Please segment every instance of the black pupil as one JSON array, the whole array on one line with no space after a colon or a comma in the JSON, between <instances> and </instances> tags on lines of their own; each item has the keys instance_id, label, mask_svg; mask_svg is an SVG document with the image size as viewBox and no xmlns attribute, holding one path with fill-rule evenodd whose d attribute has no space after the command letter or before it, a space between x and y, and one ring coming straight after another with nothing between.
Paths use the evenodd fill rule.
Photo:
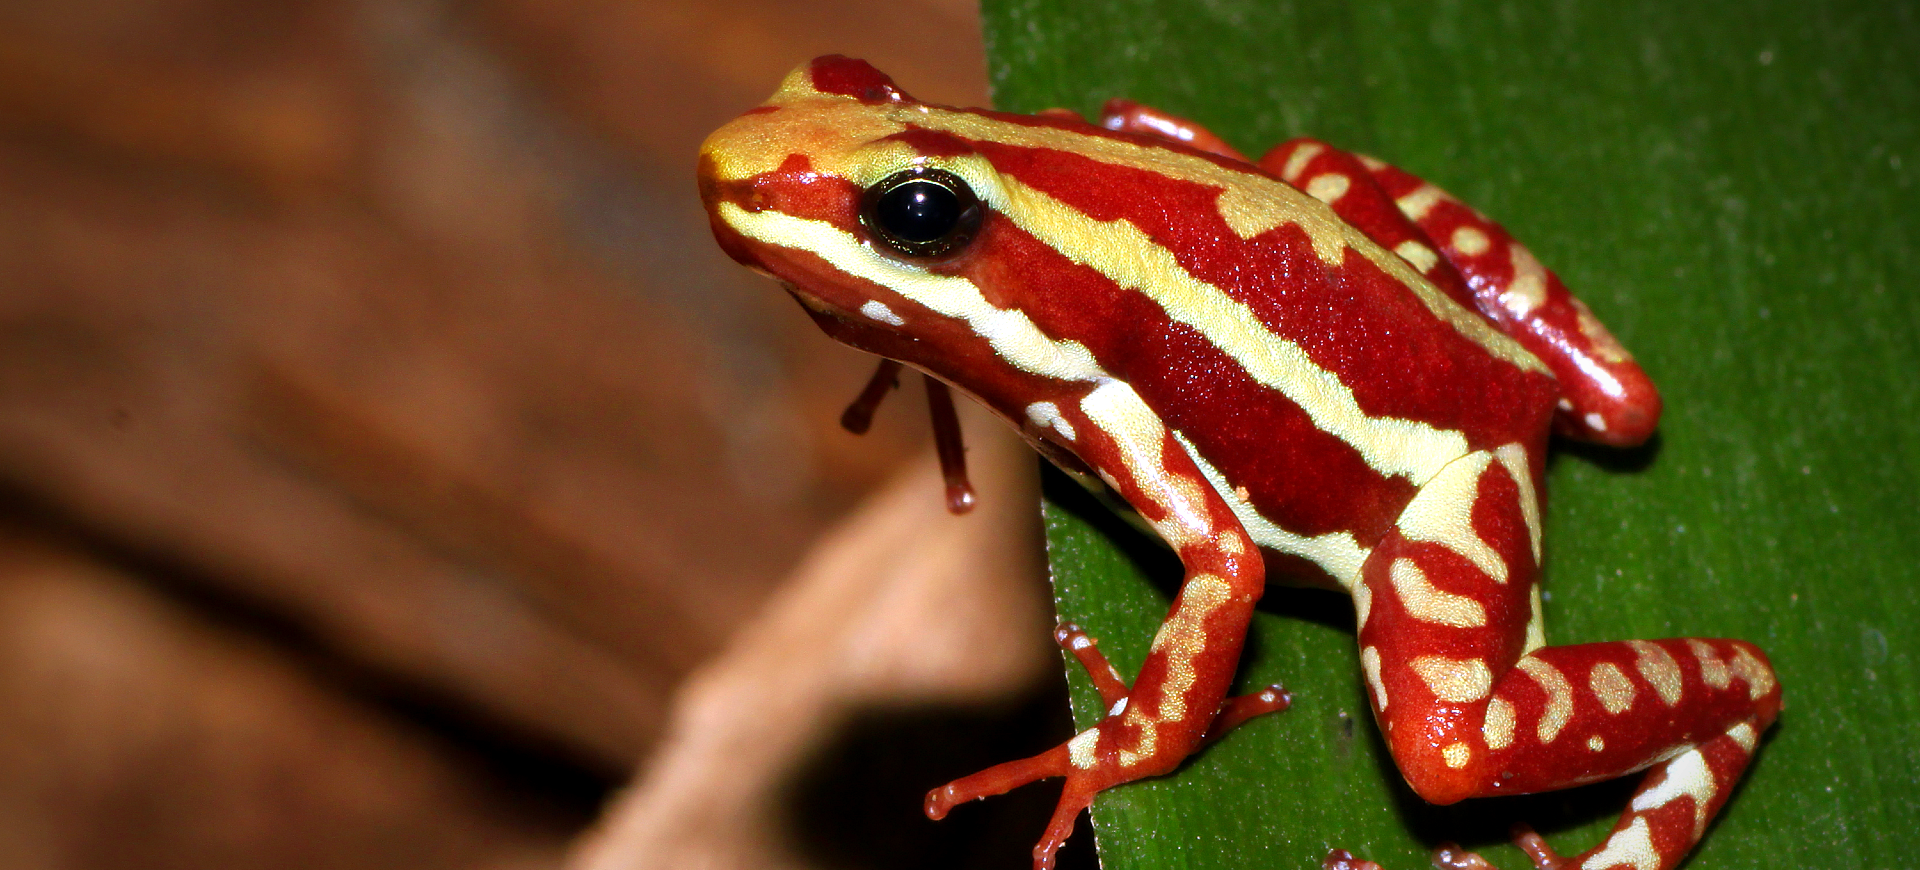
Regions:
<instances>
[{"instance_id":1,"label":"black pupil","mask_svg":"<svg viewBox=\"0 0 1920 870\"><path fill-rule=\"evenodd\" d=\"M947 187L928 180L910 180L892 188L882 195L877 204L875 216L888 233L911 243L927 243L939 240L950 232L960 220L962 207L959 197Z\"/></svg>"}]
</instances>

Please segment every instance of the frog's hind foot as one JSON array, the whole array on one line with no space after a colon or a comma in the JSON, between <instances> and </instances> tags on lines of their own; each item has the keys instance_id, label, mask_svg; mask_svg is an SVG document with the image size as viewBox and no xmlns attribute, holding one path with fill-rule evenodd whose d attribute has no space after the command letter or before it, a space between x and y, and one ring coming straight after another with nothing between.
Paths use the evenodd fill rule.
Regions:
<instances>
[{"instance_id":1,"label":"frog's hind foot","mask_svg":"<svg viewBox=\"0 0 1920 870\"><path fill-rule=\"evenodd\" d=\"M1374 862L1358 859L1349 852L1343 849L1334 849L1329 851L1322 864L1322 870L1383 870L1380 865Z\"/></svg>"},{"instance_id":2,"label":"frog's hind foot","mask_svg":"<svg viewBox=\"0 0 1920 870\"><path fill-rule=\"evenodd\" d=\"M1537 870L1562 870L1566 865L1566 859L1553 850L1544 839L1527 824L1515 824L1511 835L1515 846L1527 854ZM1482 857L1451 842L1444 842L1431 854L1430 864L1439 870L1499 870L1496 866ZM1358 859L1345 850L1334 849L1323 860L1322 870L1382 870L1381 866L1373 862Z\"/></svg>"}]
</instances>

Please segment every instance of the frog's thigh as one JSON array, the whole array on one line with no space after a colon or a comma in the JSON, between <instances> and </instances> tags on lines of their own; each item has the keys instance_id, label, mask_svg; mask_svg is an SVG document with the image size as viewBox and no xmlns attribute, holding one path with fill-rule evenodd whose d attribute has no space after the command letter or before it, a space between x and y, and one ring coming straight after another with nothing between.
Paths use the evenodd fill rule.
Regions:
<instances>
[{"instance_id":1,"label":"frog's thigh","mask_svg":"<svg viewBox=\"0 0 1920 870\"><path fill-rule=\"evenodd\" d=\"M1451 463L1426 484L1403 511L1393 531L1371 553L1354 588L1361 662L1375 711L1400 767L1437 765L1440 770L1460 769L1476 748L1449 734L1445 743L1418 746L1414 727L1442 709L1469 712L1476 726L1482 718L1495 681L1526 652L1543 645L1535 580L1539 548L1539 511L1532 467L1518 444L1469 454Z\"/></svg>"}]
</instances>

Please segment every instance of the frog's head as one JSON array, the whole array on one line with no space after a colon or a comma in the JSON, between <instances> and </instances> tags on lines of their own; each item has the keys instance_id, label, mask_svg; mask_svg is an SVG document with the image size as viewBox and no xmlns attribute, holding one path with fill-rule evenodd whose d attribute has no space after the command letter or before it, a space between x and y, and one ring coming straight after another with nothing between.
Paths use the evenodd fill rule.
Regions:
<instances>
[{"instance_id":1,"label":"frog's head","mask_svg":"<svg viewBox=\"0 0 1920 870\"><path fill-rule=\"evenodd\" d=\"M717 240L732 258L783 283L830 335L855 347L918 365L980 357L989 353L976 322L994 307L1007 260L993 249L1006 193L1000 176L976 147L978 141L950 130L955 118L996 124L986 114L921 103L863 61L828 55L793 71L768 101L717 130L701 146L698 182Z\"/></svg>"}]
</instances>

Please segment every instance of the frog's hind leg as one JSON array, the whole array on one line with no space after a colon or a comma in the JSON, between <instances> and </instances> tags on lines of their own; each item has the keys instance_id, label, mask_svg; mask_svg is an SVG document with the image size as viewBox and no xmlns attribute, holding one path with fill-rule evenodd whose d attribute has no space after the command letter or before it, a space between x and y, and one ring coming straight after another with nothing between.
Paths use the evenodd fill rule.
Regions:
<instances>
[{"instance_id":1,"label":"frog's hind leg","mask_svg":"<svg viewBox=\"0 0 1920 870\"><path fill-rule=\"evenodd\" d=\"M1564 398L1554 421L1562 435L1617 446L1630 446L1646 440L1657 424L1662 403L1651 381L1587 307L1506 230L1437 187L1390 164L1338 150L1314 139L1296 139L1278 146L1261 158L1260 166L1330 205L1342 218L1405 259L1456 300L1476 310L1546 363L1559 380Z\"/></svg>"},{"instance_id":2,"label":"frog's hind leg","mask_svg":"<svg viewBox=\"0 0 1920 870\"><path fill-rule=\"evenodd\" d=\"M1760 734L1778 714L1781 693L1763 652L1743 641L1693 638L1545 646L1537 591L1538 511L1533 482L1539 474L1518 444L1462 456L1424 484L1385 539L1370 554L1354 587L1360 657L1370 699L1394 760L1416 792L1431 803L1448 804L1466 798L1548 791L1650 770L1612 834L1604 842L1560 866L1596 870L1625 864L1641 870L1671 870L1699 838L1749 760ZM1455 848L1447 866L1481 867ZM1329 856L1329 867L1364 867L1337 854Z\"/></svg>"}]
</instances>

